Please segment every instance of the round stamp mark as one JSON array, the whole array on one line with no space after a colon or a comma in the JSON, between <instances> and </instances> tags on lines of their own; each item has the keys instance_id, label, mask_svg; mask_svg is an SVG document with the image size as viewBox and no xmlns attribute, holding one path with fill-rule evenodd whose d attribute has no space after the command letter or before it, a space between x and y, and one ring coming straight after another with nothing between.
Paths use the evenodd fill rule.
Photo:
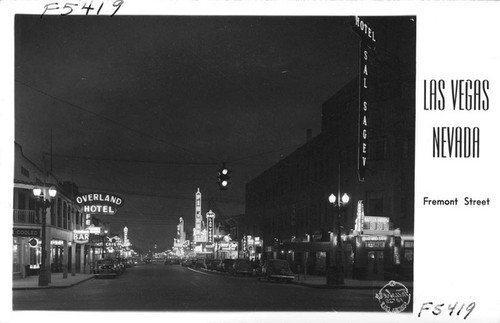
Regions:
<instances>
[{"instance_id":1,"label":"round stamp mark","mask_svg":"<svg viewBox=\"0 0 500 323\"><path fill-rule=\"evenodd\" d=\"M391 281L383 287L380 290L375 296L378 300L382 309L383 309L387 312L394 313L399 313L405 310L409 304L411 295L406 287L402 283Z\"/></svg>"}]
</instances>

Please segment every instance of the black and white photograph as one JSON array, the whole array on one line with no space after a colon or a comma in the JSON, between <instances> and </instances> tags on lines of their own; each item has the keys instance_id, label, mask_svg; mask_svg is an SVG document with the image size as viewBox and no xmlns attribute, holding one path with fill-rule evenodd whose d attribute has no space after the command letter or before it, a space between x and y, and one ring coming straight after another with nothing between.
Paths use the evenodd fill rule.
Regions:
<instances>
[{"instance_id":1,"label":"black and white photograph","mask_svg":"<svg viewBox=\"0 0 500 323\"><path fill-rule=\"evenodd\" d=\"M494 49L493 13L499 6L486 0L474 8L469 1L451 9L447 1L414 5L405 10L396 3L375 8L366 1L261 2L259 11L246 1L193 1L185 8L175 1L166 3L104 0L89 2L27 1L21 10L3 6L10 34L4 43L8 51L3 121L7 125L2 145L2 185L6 187L1 210L9 220L5 233L4 280L11 287L1 306L9 311L8 323L36 316L43 320L72 317L77 321L94 319L246 321L303 320L457 321L494 322L499 319L495 279L498 262L493 229L499 224L496 205L495 127L498 105L498 54Z\"/></svg>"},{"instance_id":2,"label":"black and white photograph","mask_svg":"<svg viewBox=\"0 0 500 323\"><path fill-rule=\"evenodd\" d=\"M372 296L391 281L400 282L383 290L403 294L394 311L410 311L413 275L413 231L415 88L415 16L373 17L155 16L109 17L16 15L16 67L13 300L13 310L154 310L323 311L380 311L379 300ZM81 282L77 298L72 289L54 290L47 287ZM39 294L44 301L33 303L33 293Z\"/></svg>"}]
</instances>

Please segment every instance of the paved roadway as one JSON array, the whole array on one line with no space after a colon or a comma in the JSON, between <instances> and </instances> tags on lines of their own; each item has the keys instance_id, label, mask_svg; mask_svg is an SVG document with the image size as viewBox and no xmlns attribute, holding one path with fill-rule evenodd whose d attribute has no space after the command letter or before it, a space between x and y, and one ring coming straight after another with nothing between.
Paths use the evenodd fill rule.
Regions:
<instances>
[{"instance_id":1,"label":"paved roadway","mask_svg":"<svg viewBox=\"0 0 500 323\"><path fill-rule=\"evenodd\" d=\"M148 264L139 264L115 279L93 279L72 287L56 289L13 290L13 310L58 310L73 311L92 310L96 311L107 310L132 311L364 311L383 312L374 296L379 290L338 290L313 288L291 284L260 281L254 277L237 277L197 271L178 265Z\"/></svg>"}]
</instances>

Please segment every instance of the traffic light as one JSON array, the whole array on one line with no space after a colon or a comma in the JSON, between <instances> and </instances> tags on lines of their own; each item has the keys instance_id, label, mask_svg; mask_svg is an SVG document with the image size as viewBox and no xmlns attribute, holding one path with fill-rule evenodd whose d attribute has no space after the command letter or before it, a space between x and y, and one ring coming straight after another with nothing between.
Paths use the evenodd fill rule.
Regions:
<instances>
[{"instance_id":1,"label":"traffic light","mask_svg":"<svg viewBox=\"0 0 500 323\"><path fill-rule=\"evenodd\" d=\"M230 183L229 181L230 177L229 174L230 172L223 162L222 165L220 169L218 171L217 182L220 187L221 190L227 190Z\"/></svg>"}]
</instances>

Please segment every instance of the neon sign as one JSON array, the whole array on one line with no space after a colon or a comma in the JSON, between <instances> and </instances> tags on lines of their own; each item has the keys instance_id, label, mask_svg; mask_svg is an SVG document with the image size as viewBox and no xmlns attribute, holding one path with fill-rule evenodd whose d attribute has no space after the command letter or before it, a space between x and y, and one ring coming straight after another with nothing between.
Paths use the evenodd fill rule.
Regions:
<instances>
[{"instance_id":1,"label":"neon sign","mask_svg":"<svg viewBox=\"0 0 500 323\"><path fill-rule=\"evenodd\" d=\"M73 238L74 242L80 244L84 244L89 242L90 235L89 230L74 230L73 233Z\"/></svg>"},{"instance_id":2,"label":"neon sign","mask_svg":"<svg viewBox=\"0 0 500 323\"><path fill-rule=\"evenodd\" d=\"M123 206L124 202L122 198L115 195L104 193L91 193L82 195L76 197L76 203L83 207L82 213L91 214L114 215L117 211L118 207Z\"/></svg>"}]
</instances>

